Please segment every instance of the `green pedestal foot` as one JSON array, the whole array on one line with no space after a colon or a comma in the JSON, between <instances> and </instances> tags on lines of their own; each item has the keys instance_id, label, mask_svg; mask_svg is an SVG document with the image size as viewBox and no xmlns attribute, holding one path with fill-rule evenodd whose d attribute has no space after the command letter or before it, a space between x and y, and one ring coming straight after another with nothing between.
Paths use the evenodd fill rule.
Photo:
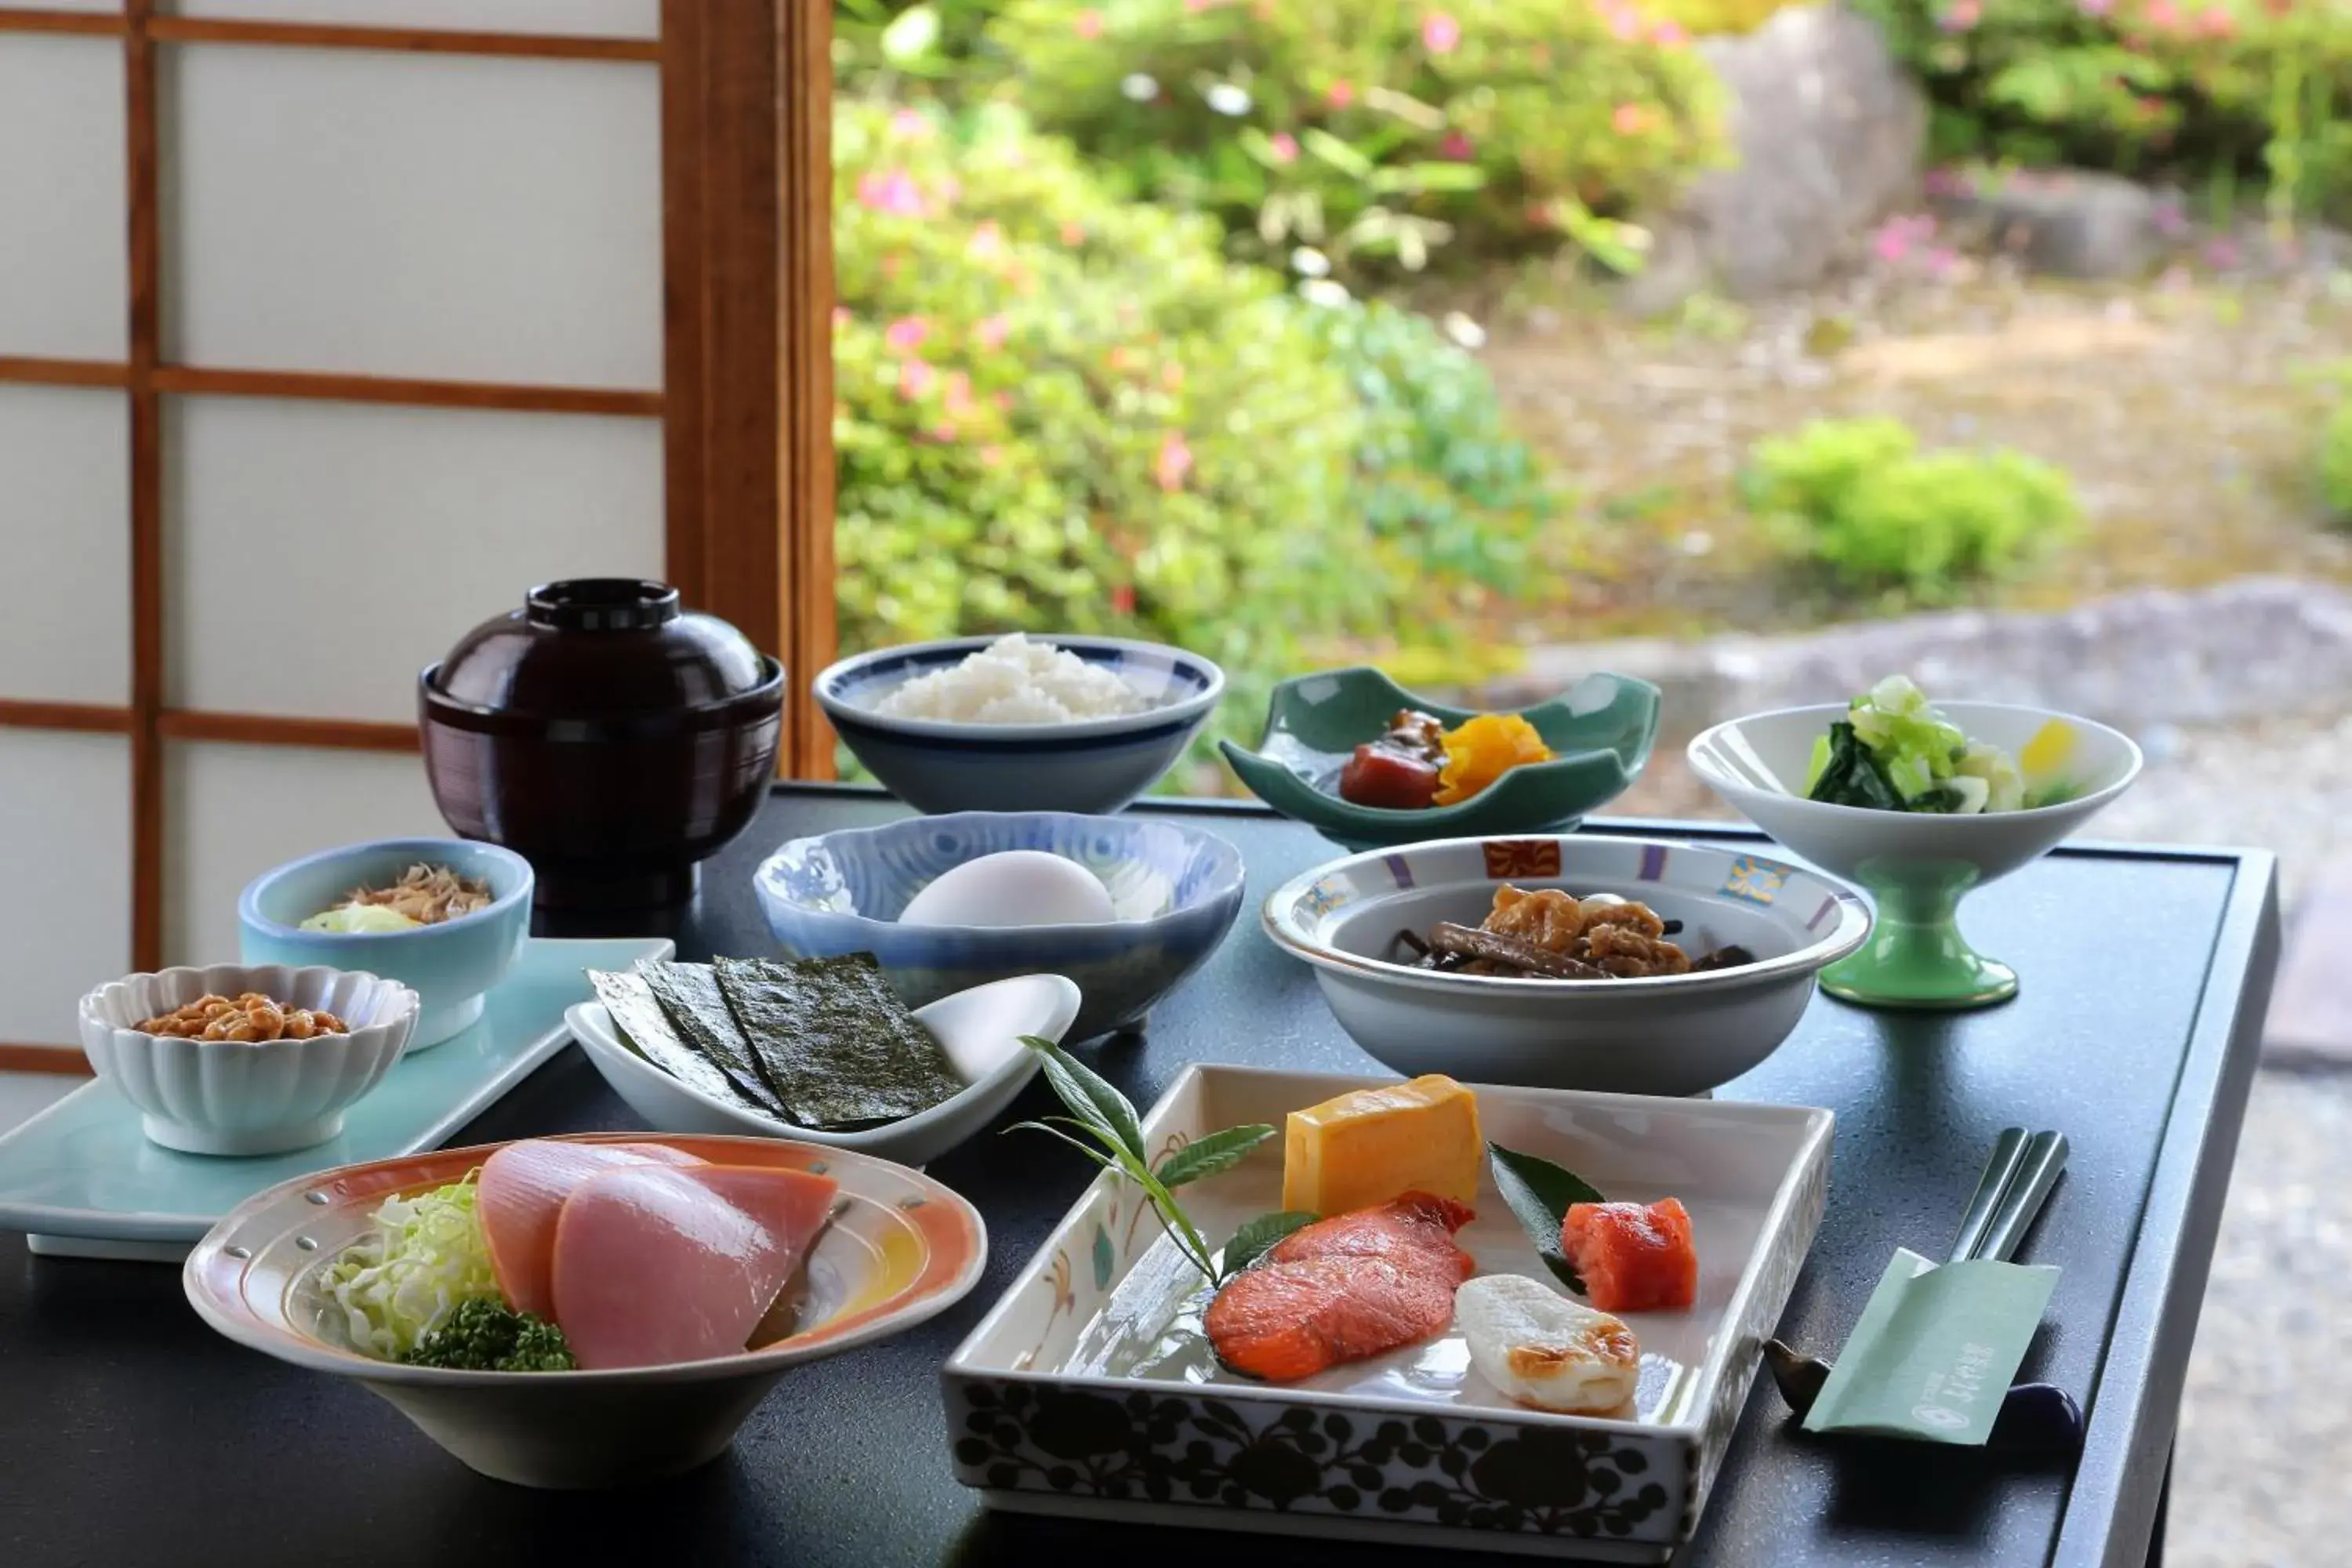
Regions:
<instances>
[{"instance_id":1,"label":"green pedestal foot","mask_svg":"<svg viewBox=\"0 0 2352 1568\"><path fill-rule=\"evenodd\" d=\"M1959 900L1977 879L1973 866L1907 864L1893 873L1874 875L1865 867L1861 879L1877 904L1876 921L1868 941L1859 952L1822 971L1820 984L1832 995L1861 1006L1956 1011L1994 1005L2015 996L2019 983L2013 969L1977 952L1961 934L1955 919Z\"/></svg>"}]
</instances>

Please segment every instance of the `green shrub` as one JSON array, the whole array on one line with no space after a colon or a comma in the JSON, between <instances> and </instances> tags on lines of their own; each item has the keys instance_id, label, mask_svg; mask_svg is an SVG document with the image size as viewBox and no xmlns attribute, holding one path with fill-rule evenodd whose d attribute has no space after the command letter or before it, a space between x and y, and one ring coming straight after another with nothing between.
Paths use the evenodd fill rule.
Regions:
<instances>
[{"instance_id":1,"label":"green shrub","mask_svg":"<svg viewBox=\"0 0 2352 1568\"><path fill-rule=\"evenodd\" d=\"M2348 396L2336 406L2323 426L2319 458L2319 478L2322 500L2334 520L2352 524L2352 396Z\"/></svg>"},{"instance_id":2,"label":"green shrub","mask_svg":"<svg viewBox=\"0 0 2352 1568\"><path fill-rule=\"evenodd\" d=\"M1926 604L1951 602L1981 583L2011 575L2080 525L2079 507L2064 473L2011 450L1922 452L1911 429L1894 419L1814 420L1792 435L1758 442L1742 481L1744 498L1782 558L1821 573L1839 589Z\"/></svg>"},{"instance_id":3,"label":"green shrub","mask_svg":"<svg viewBox=\"0 0 2352 1568\"><path fill-rule=\"evenodd\" d=\"M2137 174L2161 172L2230 184L2242 176L2268 186L2274 214L2346 211L2352 204L2352 9L2329 0L1855 0L1884 25L1897 53L1922 73L1937 108L1935 151L1944 157L1989 157L2034 165L2070 163Z\"/></svg>"},{"instance_id":4,"label":"green shrub","mask_svg":"<svg viewBox=\"0 0 2352 1568\"><path fill-rule=\"evenodd\" d=\"M1254 733L1267 688L1333 642L1383 638L1492 584L1519 586L1523 542L1541 521L1547 489L1530 458L1500 432L1479 368L1427 325L1381 308L1302 302L1270 272L1228 262L1211 222L1108 196L1063 142L1035 134L1004 105L968 115L845 100L835 115L838 601L845 648L996 629L1110 632L1181 644L1220 661L1234 679L1225 732Z\"/></svg>"},{"instance_id":5,"label":"green shrub","mask_svg":"<svg viewBox=\"0 0 2352 1568\"><path fill-rule=\"evenodd\" d=\"M1668 190L1715 155L1720 144L1717 82L1686 46L1686 29L1642 11L1634 0L1020 0L989 26L986 51L1003 85L1048 130L1069 135L1126 195L1211 212L1225 223L1242 254L1278 258L1302 244L1346 267L1373 258L1415 268L1449 239L1483 251L1556 244L1563 233L1608 251L1621 237L1594 224Z\"/></svg>"},{"instance_id":6,"label":"green shrub","mask_svg":"<svg viewBox=\"0 0 2352 1568\"><path fill-rule=\"evenodd\" d=\"M1554 481L1529 447L1510 429L1488 371L1426 318L1381 301L1311 309L1305 318L1324 358L1347 377L1367 416L1351 504L1376 535L1408 552L1415 575L1507 593L1524 590L1530 542L1560 506Z\"/></svg>"}]
</instances>

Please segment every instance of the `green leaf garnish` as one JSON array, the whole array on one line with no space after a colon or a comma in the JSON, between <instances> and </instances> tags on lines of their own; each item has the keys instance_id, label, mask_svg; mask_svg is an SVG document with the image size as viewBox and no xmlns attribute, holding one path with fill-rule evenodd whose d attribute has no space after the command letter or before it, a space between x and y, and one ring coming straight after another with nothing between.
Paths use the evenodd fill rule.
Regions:
<instances>
[{"instance_id":1,"label":"green leaf garnish","mask_svg":"<svg viewBox=\"0 0 2352 1568\"><path fill-rule=\"evenodd\" d=\"M1222 1173L1236 1165L1252 1150L1275 1135L1276 1130L1269 1124L1245 1124L1223 1130L1192 1142L1171 1152L1160 1165L1155 1173L1163 1185L1171 1189Z\"/></svg>"},{"instance_id":2,"label":"green leaf garnish","mask_svg":"<svg viewBox=\"0 0 2352 1568\"><path fill-rule=\"evenodd\" d=\"M1572 1204L1606 1202L1602 1194L1577 1174L1538 1156L1513 1151L1489 1142L1490 1166L1497 1191L1551 1272L1578 1295L1585 1292L1584 1283L1561 1247L1561 1233L1567 1210Z\"/></svg>"},{"instance_id":3,"label":"green leaf garnish","mask_svg":"<svg viewBox=\"0 0 2352 1568\"><path fill-rule=\"evenodd\" d=\"M1108 1132L1139 1161L1143 1158L1139 1118L1133 1104L1115 1087L1056 1045L1036 1037L1023 1037L1023 1043L1045 1056L1045 1073L1055 1091L1073 1114Z\"/></svg>"},{"instance_id":4,"label":"green leaf garnish","mask_svg":"<svg viewBox=\"0 0 2352 1568\"><path fill-rule=\"evenodd\" d=\"M1278 1242L1319 1217L1312 1213L1298 1211L1280 1211L1259 1215L1238 1227L1224 1249L1223 1279L1230 1279L1250 1266Z\"/></svg>"}]
</instances>

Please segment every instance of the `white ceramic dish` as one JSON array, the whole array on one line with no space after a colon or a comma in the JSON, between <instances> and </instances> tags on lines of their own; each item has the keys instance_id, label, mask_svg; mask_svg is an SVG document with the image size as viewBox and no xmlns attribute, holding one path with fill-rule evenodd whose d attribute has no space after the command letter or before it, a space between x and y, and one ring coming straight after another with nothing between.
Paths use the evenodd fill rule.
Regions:
<instances>
[{"instance_id":1,"label":"white ceramic dish","mask_svg":"<svg viewBox=\"0 0 2352 1568\"><path fill-rule=\"evenodd\" d=\"M221 965L140 973L99 987L79 1003L78 1026L92 1069L140 1110L143 1135L165 1148L198 1155L238 1156L278 1153L324 1143L342 1131L347 1109L379 1085L404 1052L418 1020L419 997L405 985L368 973L316 966ZM216 1041L150 1034L134 1026L210 994L233 997L257 992L293 1007L325 1010L351 1026L345 1033L253 1042Z\"/></svg>"},{"instance_id":2,"label":"white ceramic dish","mask_svg":"<svg viewBox=\"0 0 2352 1568\"><path fill-rule=\"evenodd\" d=\"M408 1366L366 1357L340 1342L317 1279L340 1251L370 1234L372 1215L386 1197L456 1182L497 1146L446 1151L325 1172L269 1188L236 1206L190 1253L182 1277L188 1300L208 1324L236 1342L305 1369L354 1379L395 1406L431 1439L479 1473L521 1485L568 1489L639 1484L691 1469L723 1452L744 1419L792 1367L908 1330L953 1304L977 1282L986 1260L985 1229L978 1212L953 1192L915 1171L851 1152L772 1141L625 1133L586 1136L578 1142L664 1142L713 1163L761 1165L823 1173L841 1184L834 1218L743 1353L695 1363L599 1372L501 1373Z\"/></svg>"},{"instance_id":3,"label":"white ceramic dish","mask_svg":"<svg viewBox=\"0 0 2352 1568\"><path fill-rule=\"evenodd\" d=\"M437 1148L557 1052L570 1037L562 1016L566 1006L591 994L588 969L615 970L671 956L675 946L667 939L528 940L515 970L489 994L484 1018L438 1049L404 1054L376 1089L349 1108L343 1131L329 1142L292 1153L227 1159L187 1155L160 1147L142 1136L139 1111L109 1079L89 1081L0 1137L0 1228L25 1232L34 1254L178 1263L223 1215L259 1190L323 1168Z\"/></svg>"},{"instance_id":4,"label":"white ceramic dish","mask_svg":"<svg viewBox=\"0 0 2352 1568\"><path fill-rule=\"evenodd\" d=\"M1439 841L1349 856L1301 875L1267 896L1262 924L1277 946L1310 965L1338 1021L1365 1051L1408 1077L1437 1071L1467 1080L1643 1094L1689 1095L1711 1089L1756 1067L1785 1040L1810 1003L1819 970L1861 945L1870 922L1860 897L1825 878L1739 850L1612 837L1556 836ZM1496 889L1507 884L1639 900L1685 929L1673 940L1695 955L1727 943L1747 946L1760 962L1721 971L1643 979L1527 980L1434 973L1412 967L1415 956L1395 945L1398 931L1423 932L1440 921L1476 926L1491 910Z\"/></svg>"},{"instance_id":5,"label":"white ceramic dish","mask_svg":"<svg viewBox=\"0 0 2352 1568\"><path fill-rule=\"evenodd\" d=\"M1937 701L1934 706L1970 736L2018 752L2052 720L2063 720L2076 731L2075 752L2064 773L2078 793L2062 803L2030 810L1957 816L1885 811L1811 801L1802 793L1814 742L1849 712L1844 703L1770 711L1716 725L1690 742L1687 759L1694 773L1758 826L1804 860L1862 884L1876 903L1877 925L1866 947L1822 978L1832 994L1870 1005L1963 1007L2001 1001L2015 993L2018 977L2007 965L1976 953L1960 934L1955 914L1967 891L2019 869L2074 833L2133 784L2142 767L2142 752L2129 738L2103 724L2043 710L1990 703ZM2029 789L2051 782L2028 778Z\"/></svg>"},{"instance_id":6,"label":"white ceramic dish","mask_svg":"<svg viewBox=\"0 0 2352 1568\"><path fill-rule=\"evenodd\" d=\"M1041 1058L1019 1043L1019 1037L1033 1034L1059 1043L1080 1008L1079 987L1059 975L1028 975L1002 980L955 994L914 1011L913 1017L931 1032L968 1086L961 1093L916 1116L875 1128L851 1131L828 1131L799 1128L706 1095L642 1057L620 1032L602 1001L583 1002L567 1010L565 1020L590 1059L615 1092L654 1127L664 1131L786 1138L918 1165L929 1163L986 1127L1016 1098L1040 1068Z\"/></svg>"},{"instance_id":7,"label":"white ceramic dish","mask_svg":"<svg viewBox=\"0 0 2352 1568\"><path fill-rule=\"evenodd\" d=\"M1695 1529L1769 1334L1794 1283L1825 1204L1833 1119L1824 1110L1480 1087L1482 1130L1491 1141L1570 1166L1615 1199L1680 1198L1690 1211L1701 1265L1697 1300L1690 1311L1626 1314L1644 1350L1640 1390L1630 1419L1558 1415L1513 1405L1468 1368L1466 1348L1454 1332L1282 1386L1225 1373L1187 1333L1160 1338L1198 1284L1129 1185L1099 1177L946 1365L945 1394L955 1473L995 1507L1148 1523L1283 1531L1449 1550L1473 1548L1622 1562L1664 1563ZM1158 1152L1237 1122L1282 1123L1286 1112L1377 1080L1199 1065L1187 1069L1143 1121L1146 1146ZM1229 1173L1184 1188L1185 1208L1213 1240L1279 1204L1282 1154L1276 1138ZM1486 1272L1550 1277L1491 1186L1482 1186L1475 1219L1455 1237Z\"/></svg>"}]
</instances>

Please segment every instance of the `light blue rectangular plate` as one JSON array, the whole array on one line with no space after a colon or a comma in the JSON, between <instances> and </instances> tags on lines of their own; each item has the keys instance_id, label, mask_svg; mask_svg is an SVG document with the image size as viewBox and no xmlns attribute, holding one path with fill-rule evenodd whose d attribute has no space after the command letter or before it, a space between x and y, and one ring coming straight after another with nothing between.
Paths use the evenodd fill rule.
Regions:
<instances>
[{"instance_id":1,"label":"light blue rectangular plate","mask_svg":"<svg viewBox=\"0 0 2352 1568\"><path fill-rule=\"evenodd\" d=\"M173 1152L145 1140L137 1111L109 1081L93 1080L0 1139L0 1228L25 1231L36 1254L178 1262L222 1215L256 1192L315 1172L436 1148L557 1052L569 1038L563 1011L593 994L587 969L625 970L640 961L667 959L675 951L668 940L634 938L583 941L530 939L509 978L491 992L481 1021L441 1045L399 1061L378 1088L352 1107L340 1136L315 1147L278 1155L225 1159Z\"/></svg>"}]
</instances>

